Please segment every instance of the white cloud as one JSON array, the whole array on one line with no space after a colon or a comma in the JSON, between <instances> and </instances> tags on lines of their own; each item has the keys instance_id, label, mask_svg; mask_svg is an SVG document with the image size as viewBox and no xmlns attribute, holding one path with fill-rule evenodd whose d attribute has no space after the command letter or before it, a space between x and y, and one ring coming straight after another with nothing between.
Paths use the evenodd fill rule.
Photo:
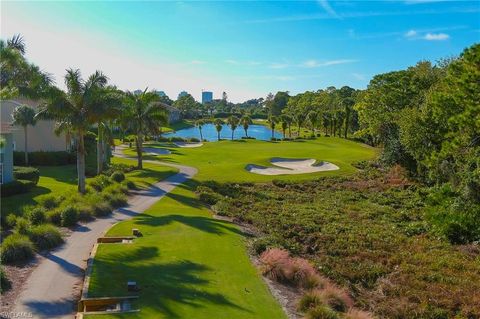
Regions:
<instances>
[{"instance_id":1,"label":"white cloud","mask_svg":"<svg viewBox=\"0 0 480 319\"><path fill-rule=\"evenodd\" d=\"M271 63L268 67L272 69L283 69L288 67L289 65L286 63Z\"/></svg>"},{"instance_id":2,"label":"white cloud","mask_svg":"<svg viewBox=\"0 0 480 319\"><path fill-rule=\"evenodd\" d=\"M338 17L337 13L335 11L331 6L327 0L318 0L318 2L322 7L330 16L334 17Z\"/></svg>"},{"instance_id":3,"label":"white cloud","mask_svg":"<svg viewBox=\"0 0 480 319\"><path fill-rule=\"evenodd\" d=\"M447 34L443 33L436 33L438 34L432 33L428 33L422 38L429 41L441 41L449 39L451 37Z\"/></svg>"},{"instance_id":4,"label":"white cloud","mask_svg":"<svg viewBox=\"0 0 480 319\"><path fill-rule=\"evenodd\" d=\"M308 60L302 63L301 66L307 68L314 68L328 66L341 64L352 63L357 61L358 60L350 59L344 59L332 60L321 62L311 59L313 60Z\"/></svg>"},{"instance_id":5,"label":"white cloud","mask_svg":"<svg viewBox=\"0 0 480 319\"><path fill-rule=\"evenodd\" d=\"M408 30L410 31L406 32L404 36L407 38L411 38L417 36L418 32L417 34L417 31L416 31L412 29L413 30Z\"/></svg>"}]
</instances>

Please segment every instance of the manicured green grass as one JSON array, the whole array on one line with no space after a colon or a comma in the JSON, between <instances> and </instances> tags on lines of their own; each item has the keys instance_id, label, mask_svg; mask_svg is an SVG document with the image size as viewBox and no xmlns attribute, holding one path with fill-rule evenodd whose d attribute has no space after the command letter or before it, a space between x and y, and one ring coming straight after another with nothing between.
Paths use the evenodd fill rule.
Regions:
<instances>
[{"instance_id":1,"label":"manicured green grass","mask_svg":"<svg viewBox=\"0 0 480 319\"><path fill-rule=\"evenodd\" d=\"M131 280L136 281L140 286L139 298L135 305L142 310L138 315L102 315L97 318L231 318L285 318L283 312L269 292L258 271L251 263L245 251L244 237L236 226L226 222L213 219L209 210L201 205L192 191L193 181L177 188L143 214L131 220L117 224L108 232L107 236L126 235L130 234L132 228L139 228L144 237L136 239L133 244L104 244L99 247L94 263L92 278L90 283L89 296L119 296L126 295L126 281Z\"/></svg>"},{"instance_id":2,"label":"manicured green grass","mask_svg":"<svg viewBox=\"0 0 480 319\"><path fill-rule=\"evenodd\" d=\"M251 140L207 142L200 148L180 148L168 143L159 143L153 144L172 150L172 155L146 155L145 158L156 159L197 167L200 171L196 177L199 181L214 180L220 182L233 181L237 182L244 181L267 181L274 179L303 180L322 176L351 174L357 170L350 164L356 161L374 158L378 154L376 150L366 145L339 138L327 137L323 137L313 140L307 140L276 142L270 142ZM246 164L253 164L269 166L271 157L302 158L313 158L319 161L327 161L335 164L341 168L337 171L321 172L310 174L289 175L281 176L267 176L250 173L245 170ZM127 149L126 154L134 156L136 152Z\"/></svg>"},{"instance_id":3,"label":"manicured green grass","mask_svg":"<svg viewBox=\"0 0 480 319\"><path fill-rule=\"evenodd\" d=\"M48 195L61 195L76 188L76 165L66 165L64 166L45 166L39 167L40 173L40 178L38 184L27 193L17 195L8 197L2 198L1 203L1 211L5 216L11 213L20 214L23 212L24 207L37 204L39 199L43 196Z\"/></svg>"}]
</instances>

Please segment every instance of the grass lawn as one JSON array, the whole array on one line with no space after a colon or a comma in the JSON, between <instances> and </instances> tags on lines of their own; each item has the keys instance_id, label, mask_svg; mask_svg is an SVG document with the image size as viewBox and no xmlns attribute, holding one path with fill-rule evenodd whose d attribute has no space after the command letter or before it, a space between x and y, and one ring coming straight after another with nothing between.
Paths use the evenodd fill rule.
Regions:
<instances>
[{"instance_id":1,"label":"grass lawn","mask_svg":"<svg viewBox=\"0 0 480 319\"><path fill-rule=\"evenodd\" d=\"M232 142L228 141L206 143L200 148L179 148L171 144L156 144L157 147L168 147L173 153L169 155L146 155L145 159L155 159L193 166L200 170L195 179L177 188L144 213L131 220L116 224L106 236L129 235L132 228L139 228L144 236L136 240L133 245L111 244L100 245L94 263L89 296L110 296L126 294L126 281L131 280L137 281L141 287L140 297L136 304L141 310L140 314L104 315L98 318L273 318L285 318L283 312L268 290L258 270L251 264L246 251L245 239L236 226L213 218L211 212L199 202L193 191L196 182L204 180L229 181L267 181L277 177L252 174L244 170L245 165L251 163L268 165L270 158L276 156L313 158L330 161L342 167L340 171L300 175L285 175L281 179L309 179L324 175L353 173L355 169L350 165L353 161L372 158L377 152L373 149L357 143L340 139L323 138L314 141L274 143L259 141ZM127 150L127 154L134 155L133 150Z\"/></svg>"},{"instance_id":2,"label":"grass lawn","mask_svg":"<svg viewBox=\"0 0 480 319\"><path fill-rule=\"evenodd\" d=\"M43 166L39 167L40 173L40 178L38 184L27 193L2 198L1 203L1 210L5 217L12 213L18 215L22 214L25 208L36 205L41 198L47 195L53 195L58 196L63 195L69 192L76 191L77 187L77 174L75 165L67 165L63 166ZM137 184L140 188L149 186L157 181L162 180L178 171L177 169L148 163L144 163L144 170L135 170L126 174L126 176ZM134 161L118 158L112 158L112 163L122 163L130 165L136 165Z\"/></svg>"},{"instance_id":3,"label":"grass lawn","mask_svg":"<svg viewBox=\"0 0 480 319\"><path fill-rule=\"evenodd\" d=\"M213 219L209 210L202 206L191 189L193 181L177 188L143 214L131 220L122 222L116 225L108 232L107 236L124 235L130 234L132 228L139 228L144 236L138 239L132 245L112 244L100 245L95 261L90 285L89 296L120 296L126 294L126 280L134 280L141 286L140 297L136 304L142 311L136 315L102 315L97 318L206 318L285 318L283 312L269 292L259 273L251 263L245 251L244 237L235 225Z\"/></svg>"},{"instance_id":4,"label":"grass lawn","mask_svg":"<svg viewBox=\"0 0 480 319\"><path fill-rule=\"evenodd\" d=\"M251 140L246 140L211 142L207 142L200 148L181 148L169 143L155 143L159 147L165 147L173 152L169 155L146 155L145 158L162 160L196 167L200 170L196 177L199 181L210 180L221 182L233 181L238 182L250 181L254 182L269 181L273 178L279 179L298 180L310 179L321 176L351 174L357 170L350 163L361 160L370 159L376 156L377 152L374 148L345 139L329 137L322 137L315 140L275 142L270 142ZM312 158L330 162L340 167L339 171L321 172L311 174L289 175L272 177L250 173L245 170L246 164L253 164L269 166L271 157L304 158ZM135 156L134 149L125 151L128 155Z\"/></svg>"}]
</instances>

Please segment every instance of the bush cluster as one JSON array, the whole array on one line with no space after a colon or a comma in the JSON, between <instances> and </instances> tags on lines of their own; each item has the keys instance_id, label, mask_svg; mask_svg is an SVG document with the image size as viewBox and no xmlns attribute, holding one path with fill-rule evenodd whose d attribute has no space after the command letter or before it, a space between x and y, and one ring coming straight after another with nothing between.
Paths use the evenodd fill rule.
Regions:
<instances>
[{"instance_id":1,"label":"bush cluster","mask_svg":"<svg viewBox=\"0 0 480 319\"><path fill-rule=\"evenodd\" d=\"M33 257L34 253L34 245L26 235L18 234L13 234L3 239L2 245L0 249L0 253L1 259L3 263L19 263L27 261Z\"/></svg>"},{"instance_id":2,"label":"bush cluster","mask_svg":"<svg viewBox=\"0 0 480 319\"><path fill-rule=\"evenodd\" d=\"M38 151L34 152L29 152L28 155L29 161L29 165L42 166L53 166L73 164L76 162L76 156L74 152L60 151ZM20 166L26 165L25 164L24 152L13 152L14 164Z\"/></svg>"},{"instance_id":3,"label":"bush cluster","mask_svg":"<svg viewBox=\"0 0 480 319\"><path fill-rule=\"evenodd\" d=\"M120 183L125 180L125 176L123 172L119 171L115 171L115 172L111 174L110 179L115 182Z\"/></svg>"},{"instance_id":4,"label":"bush cluster","mask_svg":"<svg viewBox=\"0 0 480 319\"><path fill-rule=\"evenodd\" d=\"M3 293L11 288L11 282L8 278L5 272L2 267L1 269L0 267L0 294Z\"/></svg>"},{"instance_id":5,"label":"bush cluster","mask_svg":"<svg viewBox=\"0 0 480 319\"><path fill-rule=\"evenodd\" d=\"M27 180L33 182L36 186L38 182L40 177L40 173L38 169L33 167L27 167L15 166L13 171L13 175L16 180Z\"/></svg>"},{"instance_id":6,"label":"bush cluster","mask_svg":"<svg viewBox=\"0 0 480 319\"><path fill-rule=\"evenodd\" d=\"M408 318L413 317L436 318L440 312L445 317L480 317L480 301L476 297L476 291L480 291L480 267L474 260L479 251L475 244L452 245L451 242L466 242L476 236L471 231L477 229L479 216L474 213L480 211L454 200L455 195L449 195L448 189L434 191L421 185L404 186L385 183L384 172L365 162L363 170L351 177L327 177L317 180L302 182L280 182L256 184L218 183L210 182L202 184L223 197L213 206L223 214L252 225L265 236L251 244L254 251L261 252L272 247L282 247L296 255L301 255L322 266L322 272L334 281L352 289L358 303L366 306L381 317L392 318ZM470 215L471 219L460 220ZM450 211L444 208L456 207Z\"/></svg>"},{"instance_id":7,"label":"bush cluster","mask_svg":"<svg viewBox=\"0 0 480 319\"><path fill-rule=\"evenodd\" d=\"M44 224L42 225L34 226L30 228L28 232L28 236L38 250L42 250L51 249L56 247L63 243L63 239L61 234L59 230L55 226L48 224Z\"/></svg>"},{"instance_id":8,"label":"bush cluster","mask_svg":"<svg viewBox=\"0 0 480 319\"><path fill-rule=\"evenodd\" d=\"M6 197L24 193L28 192L31 188L35 186L35 183L31 181L27 180L13 180L13 181L3 184L2 183L1 191L1 195L2 197Z\"/></svg>"}]
</instances>

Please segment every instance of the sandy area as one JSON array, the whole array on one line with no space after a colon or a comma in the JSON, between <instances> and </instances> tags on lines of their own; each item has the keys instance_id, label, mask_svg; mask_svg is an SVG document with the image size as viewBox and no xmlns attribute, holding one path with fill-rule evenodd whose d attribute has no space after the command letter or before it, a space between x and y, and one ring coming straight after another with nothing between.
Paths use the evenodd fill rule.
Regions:
<instances>
[{"instance_id":1,"label":"sandy area","mask_svg":"<svg viewBox=\"0 0 480 319\"><path fill-rule=\"evenodd\" d=\"M270 162L277 167L267 167L253 164L249 164L246 166L246 170L252 173L266 175L274 175L297 174L312 173L316 172L337 170L340 168L332 163L326 162L320 162L316 164L316 159L298 159L276 158L272 158Z\"/></svg>"},{"instance_id":2,"label":"sandy area","mask_svg":"<svg viewBox=\"0 0 480 319\"><path fill-rule=\"evenodd\" d=\"M174 142L175 145L179 147L192 148L200 147L203 146L203 143L199 142L200 143L196 143L180 142Z\"/></svg>"},{"instance_id":3,"label":"sandy area","mask_svg":"<svg viewBox=\"0 0 480 319\"><path fill-rule=\"evenodd\" d=\"M159 148L152 148L144 147L143 150L143 152L147 153L150 155L166 155L171 154L171 151L167 149Z\"/></svg>"}]
</instances>

